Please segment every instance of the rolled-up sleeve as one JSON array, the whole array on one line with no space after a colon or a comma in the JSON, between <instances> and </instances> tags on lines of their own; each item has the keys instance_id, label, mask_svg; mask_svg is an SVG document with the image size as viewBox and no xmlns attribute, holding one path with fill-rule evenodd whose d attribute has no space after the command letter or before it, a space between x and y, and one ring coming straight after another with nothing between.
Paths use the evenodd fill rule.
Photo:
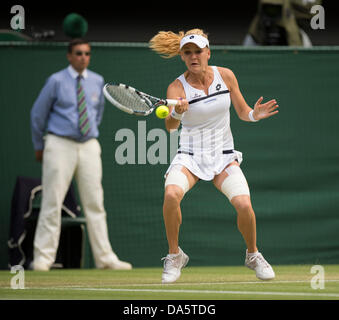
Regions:
<instances>
[{"instance_id":1,"label":"rolled-up sleeve","mask_svg":"<svg viewBox=\"0 0 339 320\"><path fill-rule=\"evenodd\" d=\"M31 112L31 124L32 138L34 150L43 150L44 146L43 136L47 127L49 115L56 97L56 81L51 75L47 80L38 97L32 107Z\"/></svg>"}]
</instances>

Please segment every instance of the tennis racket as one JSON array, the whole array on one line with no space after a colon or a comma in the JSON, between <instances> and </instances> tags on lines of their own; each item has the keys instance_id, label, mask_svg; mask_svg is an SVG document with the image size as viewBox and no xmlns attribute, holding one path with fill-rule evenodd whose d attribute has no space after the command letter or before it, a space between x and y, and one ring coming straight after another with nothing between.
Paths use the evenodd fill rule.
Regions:
<instances>
[{"instance_id":1,"label":"tennis racket","mask_svg":"<svg viewBox=\"0 0 339 320\"><path fill-rule=\"evenodd\" d=\"M138 90L130 86L121 83L117 84L112 83L108 83L104 85L103 91L104 95L109 102L121 110L127 113L142 116L146 116L152 113L154 109L160 105L175 106L178 101L173 99L162 99L149 95Z\"/></svg>"}]
</instances>

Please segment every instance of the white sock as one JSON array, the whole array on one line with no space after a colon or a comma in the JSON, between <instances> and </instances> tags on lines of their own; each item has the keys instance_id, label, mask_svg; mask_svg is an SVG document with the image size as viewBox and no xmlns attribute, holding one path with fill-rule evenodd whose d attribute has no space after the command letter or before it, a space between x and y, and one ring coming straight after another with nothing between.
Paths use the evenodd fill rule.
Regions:
<instances>
[{"instance_id":1,"label":"white sock","mask_svg":"<svg viewBox=\"0 0 339 320\"><path fill-rule=\"evenodd\" d=\"M259 253L258 249L257 251L253 253L248 253L250 252L246 251L246 255L249 257L251 257L255 256Z\"/></svg>"},{"instance_id":2,"label":"white sock","mask_svg":"<svg viewBox=\"0 0 339 320\"><path fill-rule=\"evenodd\" d=\"M179 252L176 254L168 254L168 256L172 258L173 257L177 257L180 253L180 249L179 247Z\"/></svg>"}]
</instances>

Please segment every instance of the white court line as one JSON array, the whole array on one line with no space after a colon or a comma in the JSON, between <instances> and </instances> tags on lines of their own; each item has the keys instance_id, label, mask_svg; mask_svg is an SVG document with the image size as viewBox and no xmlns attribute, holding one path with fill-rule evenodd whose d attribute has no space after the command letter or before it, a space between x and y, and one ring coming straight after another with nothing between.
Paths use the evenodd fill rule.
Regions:
<instances>
[{"instance_id":1,"label":"white court line","mask_svg":"<svg viewBox=\"0 0 339 320\"><path fill-rule=\"evenodd\" d=\"M265 281L260 280L256 281L239 281L217 282L205 282L195 283L197 282L191 283L188 282L182 283L179 282L171 284L166 284L166 286L191 286L196 285L194 286L203 285L218 285L239 284L271 284L296 283L309 283L312 281L310 280L284 280L278 281L274 280L270 281ZM115 286L161 286L164 284L159 283L155 283L147 284L143 283L145 284L115 284ZM327 282L339 282L339 279L335 279L331 280L324 280L325 284Z\"/></svg>"},{"instance_id":2,"label":"white court line","mask_svg":"<svg viewBox=\"0 0 339 320\"><path fill-rule=\"evenodd\" d=\"M146 284L148 283L140 283L138 284L134 283L114 284L114 286L121 287L141 287L166 286L188 286L211 285L227 285L232 284L230 285L245 284L257 284L259 285L264 284L268 284L272 285L276 284L293 283L309 283L312 281L310 280L282 280L278 281L274 280L270 281L264 281L258 280L256 281L239 281L217 282L199 282L201 283L193 282L195 283L184 282L182 283L178 282L170 284L152 283ZM324 280L325 283L330 282L339 282L339 279L335 279L331 280L330 279L328 280ZM69 286L65 286L68 288L78 288L80 287L76 285L73 285ZM82 288L86 288L84 285Z\"/></svg>"},{"instance_id":3,"label":"white court line","mask_svg":"<svg viewBox=\"0 0 339 320\"><path fill-rule=\"evenodd\" d=\"M195 283L197 282L191 283L187 282L183 283L178 282L170 284L152 283L143 283L137 284L133 283L127 284L128 283L120 284L114 284L114 286L119 287L150 287L157 286L163 287L165 286L169 288L171 287L186 286L212 285L226 285L233 284L231 285L242 284L259 284L257 285L266 284L271 284L269 285L288 283L310 283L310 280L284 280L278 281L274 280L270 281L263 281L257 280L259 281L244 281L222 282L205 282ZM28 289L78 289L76 290L89 288L90 289L97 289L86 286L79 287L78 285L68 285L70 286L55 287L51 288L47 287L25 287ZM332 282L339 282L339 279L329 279L324 281L325 283ZM6 287L3 289L10 289L10 287ZM115 288L119 291L121 289ZM100 289L106 289L104 288L97 288Z\"/></svg>"},{"instance_id":4,"label":"white court line","mask_svg":"<svg viewBox=\"0 0 339 320\"><path fill-rule=\"evenodd\" d=\"M100 288L81 288L83 287L75 288L69 288L68 286L67 290L86 291L95 291L118 292L141 292L164 293L186 293L209 294L233 294L238 295L236 294L243 295L264 295L287 296L301 296L324 297L339 297L339 293L314 293L292 292L274 292L252 291L241 291L207 290L186 290L168 289L170 290L162 289L132 289ZM54 288L57 289L63 289L61 288Z\"/></svg>"}]
</instances>

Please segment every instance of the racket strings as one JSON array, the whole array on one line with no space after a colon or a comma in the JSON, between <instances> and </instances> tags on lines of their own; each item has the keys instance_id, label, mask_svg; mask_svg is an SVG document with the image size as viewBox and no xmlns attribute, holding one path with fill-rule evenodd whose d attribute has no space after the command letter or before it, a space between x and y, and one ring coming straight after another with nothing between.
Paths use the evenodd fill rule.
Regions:
<instances>
[{"instance_id":1,"label":"racket strings","mask_svg":"<svg viewBox=\"0 0 339 320\"><path fill-rule=\"evenodd\" d=\"M123 87L115 86L109 86L106 88L108 93L110 94L112 98L122 105L134 111L135 112L145 112L151 109L151 102L147 99L145 99L140 96L135 92L127 89Z\"/></svg>"}]
</instances>

